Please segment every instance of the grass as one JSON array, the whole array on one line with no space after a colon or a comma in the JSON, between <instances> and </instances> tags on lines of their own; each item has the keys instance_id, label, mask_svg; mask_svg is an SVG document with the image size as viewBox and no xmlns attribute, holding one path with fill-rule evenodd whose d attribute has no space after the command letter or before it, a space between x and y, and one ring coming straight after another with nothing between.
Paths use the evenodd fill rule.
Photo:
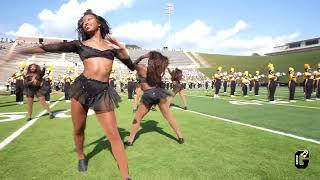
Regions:
<instances>
[{"instance_id":1,"label":"grass","mask_svg":"<svg viewBox=\"0 0 320 180\"><path fill-rule=\"evenodd\" d=\"M320 145L226 122L213 118L202 116L176 108L172 108L172 112L180 126L187 142L180 146L175 140L175 134L159 112L151 112L145 117L134 145L126 149L131 177L135 179L161 179L165 180L186 179L192 180L197 179L318 179L320 172ZM56 118L51 120L45 115L0 152L0 179L120 179L118 169L110 150L110 144L104 135L94 115L90 115L87 121L85 151L89 160L89 170L85 173L78 173L76 169L77 161L73 143L71 118ZM190 110L285 132L320 140L317 130L320 124L318 116L320 107L319 102L302 102L302 93L299 89L297 93L298 102L281 105L270 105L264 102L266 92L262 88L260 97L254 97L244 98L239 95L234 100L245 102L250 101L261 101L263 105L248 105L242 106L230 104L231 98L224 94L220 99L212 99L212 92L203 90L187 91L188 106ZM133 116L129 101L124 96L117 113L117 118L119 130L123 139L127 139ZM308 149L311 155L310 163L307 169L296 169L294 165L294 153L301 149ZM25 107L13 104L14 97L0 96L0 112L25 111ZM16 121L0 123L1 141L25 123L25 119ZM52 109L57 110L68 109L70 104L61 101ZM277 90L276 96L284 100L287 94L285 87ZM35 114L44 110L36 103ZM176 105L181 105L178 95L175 99ZM61 96L55 95L53 99L57 99ZM288 105L301 106L294 107Z\"/></svg>"},{"instance_id":2,"label":"grass","mask_svg":"<svg viewBox=\"0 0 320 180\"><path fill-rule=\"evenodd\" d=\"M212 67L206 68L200 68L199 70L206 74L207 76L211 77L216 70L218 66L222 66L224 71L229 71L231 67L234 67L236 72L243 71L248 70L250 74L255 74L255 71L258 70L262 73L267 74L268 69L267 68L268 63L273 63L275 67L275 72L283 72L287 73L289 66L294 67L297 72L304 72L304 64L308 63L313 69L317 69L317 64L320 63L320 50L316 50L314 51L304 52L273 56L233 56L229 55L207 54L202 54L204 53L198 54ZM280 78L280 81L285 82L287 81L287 76Z\"/></svg>"}]
</instances>

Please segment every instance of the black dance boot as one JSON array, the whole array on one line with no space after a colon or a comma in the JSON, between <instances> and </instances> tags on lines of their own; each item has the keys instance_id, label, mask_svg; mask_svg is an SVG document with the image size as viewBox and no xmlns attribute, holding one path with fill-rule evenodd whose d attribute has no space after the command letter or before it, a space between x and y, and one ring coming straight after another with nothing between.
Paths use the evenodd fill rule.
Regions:
<instances>
[{"instance_id":1,"label":"black dance boot","mask_svg":"<svg viewBox=\"0 0 320 180\"><path fill-rule=\"evenodd\" d=\"M132 142L126 141L124 143L125 146L132 146L134 144Z\"/></svg>"},{"instance_id":2,"label":"black dance boot","mask_svg":"<svg viewBox=\"0 0 320 180\"><path fill-rule=\"evenodd\" d=\"M184 139L183 138L179 138L178 141L179 144L184 144Z\"/></svg>"},{"instance_id":3,"label":"black dance boot","mask_svg":"<svg viewBox=\"0 0 320 180\"><path fill-rule=\"evenodd\" d=\"M88 167L87 162L85 159L81 159L83 160L79 160L78 165L78 170L79 172L83 172L87 171L87 165Z\"/></svg>"},{"instance_id":4,"label":"black dance boot","mask_svg":"<svg viewBox=\"0 0 320 180\"><path fill-rule=\"evenodd\" d=\"M52 112L50 113L49 114L49 118L52 119L55 117Z\"/></svg>"}]
</instances>

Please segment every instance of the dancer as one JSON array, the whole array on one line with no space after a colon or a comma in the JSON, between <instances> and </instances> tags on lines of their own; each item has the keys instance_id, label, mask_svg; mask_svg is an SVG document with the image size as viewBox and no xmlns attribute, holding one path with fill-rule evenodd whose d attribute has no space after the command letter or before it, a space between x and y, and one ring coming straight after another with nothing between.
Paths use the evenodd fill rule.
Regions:
<instances>
[{"instance_id":1,"label":"dancer","mask_svg":"<svg viewBox=\"0 0 320 180\"><path fill-rule=\"evenodd\" d=\"M45 99L45 95L47 91L47 87L43 85L43 77L45 72L45 68L41 69L39 65L35 64L30 64L27 69L27 71L25 75L25 87L24 92L27 98L27 103L28 117L27 121L28 121L32 120L32 116L33 102L35 95L39 100L41 105L49 112L50 118L51 119L55 118L48 104L46 103Z\"/></svg>"},{"instance_id":2,"label":"dancer","mask_svg":"<svg viewBox=\"0 0 320 180\"><path fill-rule=\"evenodd\" d=\"M124 147L117 127L114 106L118 107L118 102L120 101L120 97L113 88L109 88L109 76L111 71L114 58L116 57L130 69L134 71L134 65L130 59L126 47L110 36L110 28L106 20L100 16L94 14L91 10L87 10L78 22L78 31L80 40L44 45L38 48L32 48L23 50L19 53L26 54L52 52L73 52L79 54L80 58L83 62L84 70L80 76L76 78L74 82L71 86L70 94L71 100L71 111L74 130L74 140L78 157L78 170L81 172L87 170L87 162L83 150L84 134L88 109L91 107L96 113L97 118L111 144L113 154L120 170L121 175L123 179L128 179L128 166Z\"/></svg>"},{"instance_id":3,"label":"dancer","mask_svg":"<svg viewBox=\"0 0 320 180\"><path fill-rule=\"evenodd\" d=\"M144 65L137 65L138 79L141 85L141 89L145 92L142 96L140 104L133 120L129 138L124 144L129 146L133 144L136 133L140 125L142 119L150 110L153 105L158 105L162 114L167 120L171 126L174 130L178 138L178 142L183 145L184 141L180 129L170 111L166 98L168 95L165 89L160 87L162 82L161 79L169 63L168 58L164 56L160 53L155 51L152 51L144 55L137 59L135 63L137 64L143 59L148 58L148 68Z\"/></svg>"},{"instance_id":4,"label":"dancer","mask_svg":"<svg viewBox=\"0 0 320 180\"><path fill-rule=\"evenodd\" d=\"M173 99L178 92L182 100L183 105L182 109L187 110L186 101L186 96L185 98L183 83L182 85L181 81L183 77L182 70L181 70L177 68L176 69L172 71L168 68L168 71L171 76L171 78L173 85L173 95L168 98L168 105L170 106L173 100Z\"/></svg>"}]
</instances>

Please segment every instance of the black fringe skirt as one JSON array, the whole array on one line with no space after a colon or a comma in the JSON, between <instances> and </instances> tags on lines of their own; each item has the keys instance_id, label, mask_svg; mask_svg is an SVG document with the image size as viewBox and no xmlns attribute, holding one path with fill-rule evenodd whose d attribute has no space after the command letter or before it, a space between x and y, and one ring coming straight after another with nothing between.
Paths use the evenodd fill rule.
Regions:
<instances>
[{"instance_id":1,"label":"black fringe skirt","mask_svg":"<svg viewBox=\"0 0 320 180\"><path fill-rule=\"evenodd\" d=\"M70 93L70 97L76 99L81 104L89 107L93 109L94 111L99 112L107 112L114 111L114 107L119 107L118 103L121 102L121 98L114 89L114 88L109 85L109 82L103 82L85 77L82 73L80 76L76 78L73 84L71 85L69 95Z\"/></svg>"}]
</instances>

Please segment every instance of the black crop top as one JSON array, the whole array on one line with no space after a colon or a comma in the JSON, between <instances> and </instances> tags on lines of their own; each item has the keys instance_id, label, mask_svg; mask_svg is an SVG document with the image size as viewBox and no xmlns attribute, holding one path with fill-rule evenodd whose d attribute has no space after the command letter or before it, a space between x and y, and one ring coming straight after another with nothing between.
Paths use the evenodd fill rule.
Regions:
<instances>
[{"instance_id":1,"label":"black crop top","mask_svg":"<svg viewBox=\"0 0 320 180\"><path fill-rule=\"evenodd\" d=\"M114 60L114 58L117 54L116 50L114 49L101 50L88 46L84 44L78 40L74 40L74 41L60 43L50 44L44 45L39 48L41 48L45 51L48 52L71 52L79 54L81 60L83 61L88 58L93 57L103 57L112 60Z\"/></svg>"}]
</instances>

